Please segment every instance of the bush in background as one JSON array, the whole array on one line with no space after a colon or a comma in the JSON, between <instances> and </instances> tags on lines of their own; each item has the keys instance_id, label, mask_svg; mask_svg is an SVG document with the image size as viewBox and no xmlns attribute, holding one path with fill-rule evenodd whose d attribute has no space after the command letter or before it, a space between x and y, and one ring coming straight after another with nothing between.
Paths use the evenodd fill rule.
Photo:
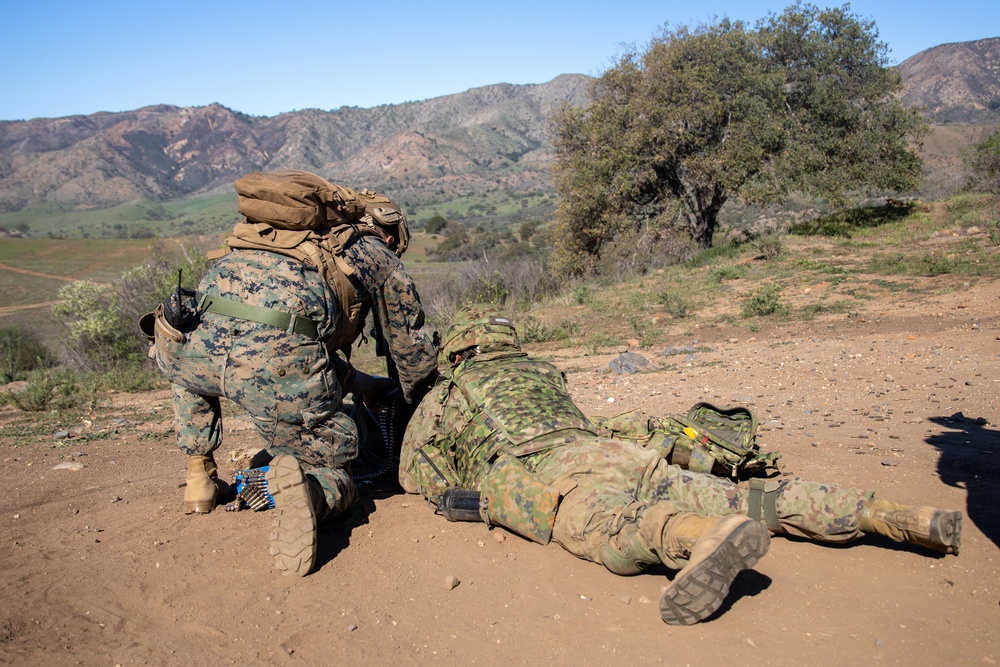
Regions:
<instances>
[{"instance_id":1,"label":"bush in background","mask_svg":"<svg viewBox=\"0 0 1000 667\"><path fill-rule=\"evenodd\" d=\"M36 332L24 330L20 325L7 328L0 328L0 383L7 383L26 379L29 373L48 366L51 359L50 352L38 338Z\"/></svg>"},{"instance_id":2,"label":"bush in background","mask_svg":"<svg viewBox=\"0 0 1000 667\"><path fill-rule=\"evenodd\" d=\"M150 256L145 263L127 271L109 285L103 285L88 281L77 281L64 286L59 293L60 303L53 308L53 314L66 330L64 340L71 359L80 369L93 373L106 374L118 371L121 377L128 377L122 370L137 369L145 365L148 342L141 336L137 322L141 315L154 309L158 303L177 288L179 269L185 286L196 287L208 264L202 252L189 252L183 249L178 253L168 253L160 243L154 242Z\"/></svg>"},{"instance_id":3,"label":"bush in background","mask_svg":"<svg viewBox=\"0 0 1000 667\"><path fill-rule=\"evenodd\" d=\"M969 151L963 157L970 174L967 184L967 190L996 194L1000 194L1000 129L998 129Z\"/></svg>"},{"instance_id":4,"label":"bush in background","mask_svg":"<svg viewBox=\"0 0 1000 667\"><path fill-rule=\"evenodd\" d=\"M772 284L755 290L751 294L743 304L742 313L744 317L763 316L777 314L783 312L785 308L780 300L781 292L780 285Z\"/></svg>"}]
</instances>

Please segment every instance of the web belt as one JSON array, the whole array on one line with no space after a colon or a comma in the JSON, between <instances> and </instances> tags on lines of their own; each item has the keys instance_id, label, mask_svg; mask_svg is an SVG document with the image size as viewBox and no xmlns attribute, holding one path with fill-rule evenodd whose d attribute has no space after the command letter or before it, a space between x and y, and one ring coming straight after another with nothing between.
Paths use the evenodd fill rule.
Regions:
<instances>
[{"instance_id":1,"label":"web belt","mask_svg":"<svg viewBox=\"0 0 1000 667\"><path fill-rule=\"evenodd\" d=\"M317 325L313 320L287 312L269 308L255 306L216 295L200 293L197 296L199 310L270 325L284 330L302 335L315 341L318 337Z\"/></svg>"}]
</instances>

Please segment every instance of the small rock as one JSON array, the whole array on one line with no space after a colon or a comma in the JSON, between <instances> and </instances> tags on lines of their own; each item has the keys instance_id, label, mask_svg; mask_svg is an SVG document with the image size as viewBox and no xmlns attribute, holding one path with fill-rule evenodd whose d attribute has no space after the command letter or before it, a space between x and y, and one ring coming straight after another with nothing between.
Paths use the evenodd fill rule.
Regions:
<instances>
[{"instance_id":1,"label":"small rock","mask_svg":"<svg viewBox=\"0 0 1000 667\"><path fill-rule=\"evenodd\" d=\"M69 432L64 430L63 431L59 431L55 433L55 439L59 440L68 438L69 436Z\"/></svg>"},{"instance_id":2,"label":"small rock","mask_svg":"<svg viewBox=\"0 0 1000 667\"><path fill-rule=\"evenodd\" d=\"M631 601L631 596L623 596L619 598L621 602L622 602L627 605L630 605Z\"/></svg>"},{"instance_id":3,"label":"small rock","mask_svg":"<svg viewBox=\"0 0 1000 667\"><path fill-rule=\"evenodd\" d=\"M897 466L898 465L898 461L890 459L886 459L888 460L883 460L881 461L881 465L889 467Z\"/></svg>"},{"instance_id":4,"label":"small rock","mask_svg":"<svg viewBox=\"0 0 1000 667\"><path fill-rule=\"evenodd\" d=\"M581 594L580 597L581 600L588 601L592 601L592 598L589 597L585 595Z\"/></svg>"},{"instance_id":5,"label":"small rock","mask_svg":"<svg viewBox=\"0 0 1000 667\"><path fill-rule=\"evenodd\" d=\"M65 470L78 471L84 469L84 464L74 461L64 462L57 465L52 468L54 470Z\"/></svg>"},{"instance_id":6,"label":"small rock","mask_svg":"<svg viewBox=\"0 0 1000 667\"><path fill-rule=\"evenodd\" d=\"M347 630L350 632L357 630L358 626L352 624L347 627Z\"/></svg>"},{"instance_id":7,"label":"small rock","mask_svg":"<svg viewBox=\"0 0 1000 667\"><path fill-rule=\"evenodd\" d=\"M647 597L645 596L640 596L639 600L639 603L644 604L648 604L652 601Z\"/></svg>"},{"instance_id":8,"label":"small rock","mask_svg":"<svg viewBox=\"0 0 1000 667\"><path fill-rule=\"evenodd\" d=\"M621 374L632 374L640 372L646 369L649 365L649 360L640 354L632 352L624 352L619 355L617 359L613 360L609 363L609 367L615 372Z\"/></svg>"},{"instance_id":9,"label":"small rock","mask_svg":"<svg viewBox=\"0 0 1000 667\"><path fill-rule=\"evenodd\" d=\"M504 533L499 531L493 531L492 536L494 541L498 543L503 543L506 538Z\"/></svg>"},{"instance_id":10,"label":"small rock","mask_svg":"<svg viewBox=\"0 0 1000 667\"><path fill-rule=\"evenodd\" d=\"M445 578L445 583L444 585L446 590L452 590L460 584L460 580L454 576L449 576Z\"/></svg>"}]
</instances>

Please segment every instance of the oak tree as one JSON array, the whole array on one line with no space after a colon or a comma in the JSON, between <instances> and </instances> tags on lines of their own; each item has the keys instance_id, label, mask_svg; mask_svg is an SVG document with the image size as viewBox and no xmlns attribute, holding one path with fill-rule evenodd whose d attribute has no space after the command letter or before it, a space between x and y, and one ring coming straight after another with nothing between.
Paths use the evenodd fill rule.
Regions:
<instances>
[{"instance_id":1,"label":"oak tree","mask_svg":"<svg viewBox=\"0 0 1000 667\"><path fill-rule=\"evenodd\" d=\"M556 116L556 186L561 197L556 216L557 245L553 258L555 270L577 274L592 268L604 245L626 231L683 227L701 249L711 246L722 206L731 199L758 205L778 203L795 190L823 197L836 204L846 204L854 194L909 190L917 185L923 167L915 150L927 128L917 109L907 109L895 95L903 85L897 70L888 66L887 46L878 40L876 25L851 13L849 7L822 9L800 2L751 26L727 18L694 27L665 28L643 51L628 51L594 81L589 104L562 109Z\"/></svg>"}]
</instances>

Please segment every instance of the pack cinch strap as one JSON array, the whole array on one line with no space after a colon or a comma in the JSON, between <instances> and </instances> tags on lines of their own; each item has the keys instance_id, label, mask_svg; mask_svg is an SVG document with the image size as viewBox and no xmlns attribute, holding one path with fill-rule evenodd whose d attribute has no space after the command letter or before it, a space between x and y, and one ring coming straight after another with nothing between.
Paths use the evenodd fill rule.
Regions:
<instances>
[{"instance_id":1,"label":"pack cinch strap","mask_svg":"<svg viewBox=\"0 0 1000 667\"><path fill-rule=\"evenodd\" d=\"M776 509L776 493L781 483L758 478L750 479L748 502L748 516L755 521L759 521L763 513L765 523L772 532L777 533L785 532L781 526Z\"/></svg>"},{"instance_id":2,"label":"pack cinch strap","mask_svg":"<svg viewBox=\"0 0 1000 667\"><path fill-rule=\"evenodd\" d=\"M215 295L198 293L197 297L199 310L203 312L210 312L230 317L252 321L269 325L305 336L311 340L316 340L318 336L316 323L311 319L290 313L269 308L255 306Z\"/></svg>"}]
</instances>

